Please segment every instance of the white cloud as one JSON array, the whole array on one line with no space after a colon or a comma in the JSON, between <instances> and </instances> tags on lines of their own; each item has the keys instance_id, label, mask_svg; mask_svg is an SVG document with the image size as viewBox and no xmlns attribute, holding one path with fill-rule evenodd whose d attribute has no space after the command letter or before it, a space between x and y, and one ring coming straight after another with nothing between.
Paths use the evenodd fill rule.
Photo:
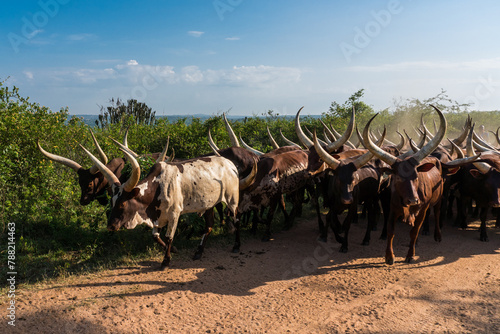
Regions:
<instances>
[{"instance_id":1,"label":"white cloud","mask_svg":"<svg viewBox=\"0 0 500 334\"><path fill-rule=\"evenodd\" d=\"M197 31L189 31L187 32L190 36L194 37L198 37L197 38L202 36L204 33L205 32Z\"/></svg>"},{"instance_id":2,"label":"white cloud","mask_svg":"<svg viewBox=\"0 0 500 334\"><path fill-rule=\"evenodd\" d=\"M138 65L138 62L135 60L129 60L127 63L128 66L134 66Z\"/></svg>"},{"instance_id":3,"label":"white cloud","mask_svg":"<svg viewBox=\"0 0 500 334\"><path fill-rule=\"evenodd\" d=\"M240 37L228 37L226 38L225 39L225 40L232 41L236 41L240 40Z\"/></svg>"},{"instance_id":4,"label":"white cloud","mask_svg":"<svg viewBox=\"0 0 500 334\"><path fill-rule=\"evenodd\" d=\"M26 36L28 38L26 39L31 39L43 32L45 31L41 29L36 29L38 30L35 30Z\"/></svg>"},{"instance_id":5,"label":"white cloud","mask_svg":"<svg viewBox=\"0 0 500 334\"><path fill-rule=\"evenodd\" d=\"M28 80L32 80L34 77L33 73L30 71L23 71L23 73L26 77Z\"/></svg>"}]
</instances>

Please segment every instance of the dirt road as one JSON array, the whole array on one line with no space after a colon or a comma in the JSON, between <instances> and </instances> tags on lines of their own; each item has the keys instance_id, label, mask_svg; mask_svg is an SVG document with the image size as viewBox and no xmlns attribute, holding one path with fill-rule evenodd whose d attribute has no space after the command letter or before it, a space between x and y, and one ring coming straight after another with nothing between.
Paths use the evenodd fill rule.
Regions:
<instances>
[{"instance_id":1,"label":"dirt road","mask_svg":"<svg viewBox=\"0 0 500 334\"><path fill-rule=\"evenodd\" d=\"M409 239L407 226L397 225L395 244L396 263L391 267L384 264L385 242L378 239L376 231L370 246L360 246L364 231L363 221L352 227L350 248L347 254L338 252L339 245L331 238L328 243L317 242L317 222L302 220L291 231L275 233L273 241L264 243L257 238L244 241L240 255L231 254L228 248L208 245L202 261L191 261L193 250L182 251L172 259L172 268L163 272L154 270L159 264L160 258L133 266L89 275L66 278L35 286L18 289L16 328L8 326L4 316L0 328L2 333L274 333L500 333L500 230L489 228L490 242L480 242L476 224L464 231L445 225L442 243L436 243L431 236L420 236L415 264L403 263ZM5 302L0 307L5 312Z\"/></svg>"}]
</instances>

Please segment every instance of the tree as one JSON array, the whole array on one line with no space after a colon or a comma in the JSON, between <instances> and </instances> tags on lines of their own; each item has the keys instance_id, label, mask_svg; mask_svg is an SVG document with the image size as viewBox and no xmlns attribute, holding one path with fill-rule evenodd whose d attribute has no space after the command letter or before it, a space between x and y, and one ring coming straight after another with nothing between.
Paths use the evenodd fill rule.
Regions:
<instances>
[{"instance_id":1,"label":"tree","mask_svg":"<svg viewBox=\"0 0 500 334\"><path fill-rule=\"evenodd\" d=\"M322 114L326 118L332 118L332 124L336 127L342 128L349 122L353 106L355 110L356 123L365 123L374 113L373 108L361 100L364 93L364 89L360 89L351 95L342 105L335 101L332 102L328 112Z\"/></svg>"},{"instance_id":2,"label":"tree","mask_svg":"<svg viewBox=\"0 0 500 334\"><path fill-rule=\"evenodd\" d=\"M115 102L113 98L110 100L111 106L105 107L100 105L100 111L101 113L96 121L96 125L102 128L106 127L110 124L118 124L122 123L125 127L131 124L154 125L155 121L155 112L143 102L139 102L134 99L129 99L125 105L118 97Z\"/></svg>"}]
</instances>

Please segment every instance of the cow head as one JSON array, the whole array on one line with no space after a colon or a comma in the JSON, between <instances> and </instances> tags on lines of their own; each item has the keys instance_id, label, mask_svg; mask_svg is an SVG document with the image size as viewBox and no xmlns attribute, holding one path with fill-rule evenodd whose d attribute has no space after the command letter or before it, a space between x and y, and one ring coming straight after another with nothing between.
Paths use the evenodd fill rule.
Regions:
<instances>
[{"instance_id":1,"label":"cow head","mask_svg":"<svg viewBox=\"0 0 500 334\"><path fill-rule=\"evenodd\" d=\"M81 190L80 205L87 205L97 198L101 204L107 204L107 199L104 195L107 187L107 183L103 175L99 171L96 165L94 165L88 169L84 169L81 165L70 159L47 152L41 146L39 142L37 142L38 147L42 154L43 154L48 158L54 161L62 164L74 170L78 176L78 180ZM94 142L102 161L106 164L108 160L98 143L92 131L90 130Z\"/></svg>"},{"instance_id":2,"label":"cow head","mask_svg":"<svg viewBox=\"0 0 500 334\"><path fill-rule=\"evenodd\" d=\"M145 199L138 195L145 195L147 188L147 183L142 183L139 187L135 187L138 185L141 173L139 164L135 158L127 151L123 149L122 150L132 166L132 171L128 180L122 184L113 172L81 145L80 145L111 185L112 194L111 203L111 212L108 221L108 230L115 231L123 227L130 229L134 228L137 224L144 223L152 226L151 222L146 215L143 203ZM160 168L158 162L152 169L156 168Z\"/></svg>"},{"instance_id":3,"label":"cow head","mask_svg":"<svg viewBox=\"0 0 500 334\"><path fill-rule=\"evenodd\" d=\"M441 164L448 168L459 166L470 162L478 158L478 156L455 160L445 164L440 162L435 158L428 158L426 157L437 148L443 138L446 131L446 119L439 109L431 105L439 115L440 121L440 125L438 131L432 139L424 146L419 150L415 148L416 152L403 158L395 156L385 151L374 145L369 136L369 128L372 121L377 115L373 116L366 125L363 132L363 140L369 150L377 157L389 165L389 168L382 168L382 171L393 175L392 182L393 191L397 194L400 199L403 206L410 206L420 204L421 200L418 193L418 180L421 173L427 173L436 168L441 172Z\"/></svg>"}]
</instances>

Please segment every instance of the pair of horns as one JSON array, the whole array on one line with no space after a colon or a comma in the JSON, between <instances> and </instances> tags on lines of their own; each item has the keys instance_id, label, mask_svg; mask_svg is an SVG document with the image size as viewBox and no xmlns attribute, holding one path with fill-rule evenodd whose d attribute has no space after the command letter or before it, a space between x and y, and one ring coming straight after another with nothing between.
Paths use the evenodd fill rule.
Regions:
<instances>
[{"instance_id":1,"label":"pair of horns","mask_svg":"<svg viewBox=\"0 0 500 334\"><path fill-rule=\"evenodd\" d=\"M54 161L62 164L72 169L76 172L82 168L82 166L76 162L72 160L58 155L52 154L48 152L43 149L37 140L37 145L40 151L48 158ZM101 148L91 129L89 128L91 135L95 145L100 157L104 164L107 164L108 160L106 155ZM96 174L99 170L95 163L88 171L92 174Z\"/></svg>"}]
</instances>

